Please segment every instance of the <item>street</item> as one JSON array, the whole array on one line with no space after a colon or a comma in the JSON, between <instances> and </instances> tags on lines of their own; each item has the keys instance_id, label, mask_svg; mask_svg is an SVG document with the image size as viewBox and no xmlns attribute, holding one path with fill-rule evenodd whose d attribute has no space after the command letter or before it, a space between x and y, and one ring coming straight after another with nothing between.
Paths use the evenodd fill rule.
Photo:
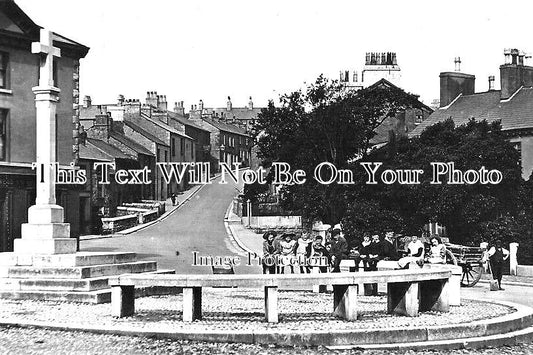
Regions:
<instances>
[{"instance_id":1,"label":"street","mask_svg":"<svg viewBox=\"0 0 533 355\"><path fill-rule=\"evenodd\" d=\"M235 267L235 273L258 273L261 269L257 266L247 267L247 255L241 252L228 235L223 221L225 213L233 197L238 194L238 187L230 181L226 184L219 184L220 178L216 178L211 184L203 186L197 194L190 200L164 220L137 232L124 236L81 241L80 246L81 251L121 251L136 252L139 259L158 261L158 269L175 269L177 273L204 274L212 273L211 267L205 266L193 266L193 252L197 252L200 256L241 257L241 266Z\"/></svg>"}]
</instances>

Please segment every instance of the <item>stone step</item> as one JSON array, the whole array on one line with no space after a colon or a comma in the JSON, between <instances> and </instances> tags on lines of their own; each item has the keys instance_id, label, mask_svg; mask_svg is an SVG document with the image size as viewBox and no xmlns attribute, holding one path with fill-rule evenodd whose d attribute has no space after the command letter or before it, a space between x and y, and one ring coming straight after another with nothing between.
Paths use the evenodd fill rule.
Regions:
<instances>
[{"instance_id":1,"label":"stone step","mask_svg":"<svg viewBox=\"0 0 533 355\"><path fill-rule=\"evenodd\" d=\"M154 261L137 261L118 264L110 264L70 267L49 267L17 266L9 266L0 269L0 277L17 278L70 279L82 279L116 275L128 273L138 273L154 271L157 269L157 263Z\"/></svg>"},{"instance_id":2,"label":"stone step","mask_svg":"<svg viewBox=\"0 0 533 355\"><path fill-rule=\"evenodd\" d=\"M33 300L56 301L64 301L80 303L94 303L92 304L109 303L111 300L111 288L87 291L49 290L2 290L0 287L0 298L19 300ZM176 294L182 291L175 288L155 288L149 287L147 288L135 288L135 297L143 297L153 295ZM147 272L151 274L173 274L176 270L165 269ZM95 278L92 280L100 280L105 279L107 284L108 278ZM68 281L90 281L88 280L65 280ZM66 281L64 280L47 280L50 281ZM15 279L7 279L10 280L17 280Z\"/></svg>"},{"instance_id":3,"label":"stone step","mask_svg":"<svg viewBox=\"0 0 533 355\"><path fill-rule=\"evenodd\" d=\"M23 300L57 301L62 301L82 303L92 303L97 304L110 302L111 298L111 293L110 289L99 290L82 292L47 291L0 291L0 298L4 299Z\"/></svg>"},{"instance_id":4,"label":"stone step","mask_svg":"<svg viewBox=\"0 0 533 355\"><path fill-rule=\"evenodd\" d=\"M61 291L78 292L99 290L109 288L108 277L94 277L96 278L76 279L62 279L22 278L0 278L0 291ZM145 272L148 274L172 274L176 272L172 270L163 269L149 272Z\"/></svg>"},{"instance_id":5,"label":"stone step","mask_svg":"<svg viewBox=\"0 0 533 355\"><path fill-rule=\"evenodd\" d=\"M0 291L69 291L78 292L99 290L109 288L108 277L103 277L99 278L75 279L38 279L34 278L30 279L26 278L4 278L0 279Z\"/></svg>"},{"instance_id":6,"label":"stone step","mask_svg":"<svg viewBox=\"0 0 533 355\"><path fill-rule=\"evenodd\" d=\"M37 255L25 254L21 254L10 252L0 253L0 265L17 266L52 267L50 266L63 267L88 266L96 265L113 264L127 263L136 261L136 254L125 252L78 252L74 254Z\"/></svg>"}]
</instances>

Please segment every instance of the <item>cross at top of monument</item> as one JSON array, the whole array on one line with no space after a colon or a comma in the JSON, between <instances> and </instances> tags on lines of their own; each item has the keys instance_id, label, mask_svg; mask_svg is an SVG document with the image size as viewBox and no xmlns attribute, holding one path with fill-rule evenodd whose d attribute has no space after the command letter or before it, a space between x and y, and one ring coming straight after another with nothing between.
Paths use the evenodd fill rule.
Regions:
<instances>
[{"instance_id":1,"label":"cross at top of monument","mask_svg":"<svg viewBox=\"0 0 533 355\"><path fill-rule=\"evenodd\" d=\"M40 42L32 42L32 53L44 54L44 60L41 60L40 75L39 86L53 86L53 57L61 57L61 52L59 48L53 47L53 43L52 32L45 29L40 29Z\"/></svg>"}]
</instances>

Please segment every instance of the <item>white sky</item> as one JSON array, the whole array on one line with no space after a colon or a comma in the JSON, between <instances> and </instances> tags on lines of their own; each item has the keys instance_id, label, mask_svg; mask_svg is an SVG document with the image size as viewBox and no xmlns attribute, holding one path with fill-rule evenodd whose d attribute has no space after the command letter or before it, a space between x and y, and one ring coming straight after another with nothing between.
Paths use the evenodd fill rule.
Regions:
<instances>
[{"instance_id":1,"label":"white sky","mask_svg":"<svg viewBox=\"0 0 533 355\"><path fill-rule=\"evenodd\" d=\"M396 51L402 74L402 88L420 96L426 104L439 97L439 72L454 70L453 58L460 55L462 61L462 71L476 75L476 91L487 91L489 75L494 75L499 89L499 65L503 63L503 49L510 47L532 52L533 48L532 38L533 8L527 1L388 1L301 1L277 0L259 1L215 0L187 1L165 0L14 0L37 24L91 47L81 66L81 95L91 95L94 104L115 102L118 95L144 100L147 90L166 95L171 107L174 101L185 101L186 110L203 98L206 107L223 107L229 94L234 106L245 106L252 95L255 106L264 106L269 99L298 88L305 82L311 82L321 73L336 79L341 69L362 69L367 51Z\"/></svg>"}]
</instances>

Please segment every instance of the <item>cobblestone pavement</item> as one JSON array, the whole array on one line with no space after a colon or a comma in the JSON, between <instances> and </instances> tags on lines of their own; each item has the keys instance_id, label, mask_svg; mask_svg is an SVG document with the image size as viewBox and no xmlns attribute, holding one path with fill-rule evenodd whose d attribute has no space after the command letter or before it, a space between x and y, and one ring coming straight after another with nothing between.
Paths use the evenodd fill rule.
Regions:
<instances>
[{"instance_id":1,"label":"cobblestone pavement","mask_svg":"<svg viewBox=\"0 0 533 355\"><path fill-rule=\"evenodd\" d=\"M259 354L263 355L288 354L365 354L387 355L414 354L427 355L444 353L449 354L477 354L488 355L511 354L516 355L533 354L533 343L474 350L461 350L441 352L433 351L364 351L358 350L332 351L322 347L315 348L265 346L250 344L211 343L200 342L178 341L149 338L94 334L79 332L55 331L31 328L2 327L0 331L0 354L49 354L53 355L72 354L200 354Z\"/></svg>"},{"instance_id":2,"label":"cobblestone pavement","mask_svg":"<svg viewBox=\"0 0 533 355\"><path fill-rule=\"evenodd\" d=\"M7 322L40 322L57 325L70 325L82 327L107 327L113 329L138 329L158 331L181 331L202 332L228 330L250 331L275 330L336 330L369 329L400 327L419 327L436 325L455 324L494 317L512 312L512 308L502 305L469 300L463 300L463 306L450 307L449 313L425 312L414 318L395 316L386 313L386 297L359 297L361 313L357 322L347 322L332 315L332 294L317 294L310 292L279 291L280 323L270 324L264 321L264 296L262 290L254 289L205 289L203 295L203 319L192 323L183 323L181 309L182 295L158 296L139 298L136 302L136 312L133 317L117 318L111 317L111 304L92 305L62 302L0 300L0 320Z\"/></svg>"}]
</instances>

